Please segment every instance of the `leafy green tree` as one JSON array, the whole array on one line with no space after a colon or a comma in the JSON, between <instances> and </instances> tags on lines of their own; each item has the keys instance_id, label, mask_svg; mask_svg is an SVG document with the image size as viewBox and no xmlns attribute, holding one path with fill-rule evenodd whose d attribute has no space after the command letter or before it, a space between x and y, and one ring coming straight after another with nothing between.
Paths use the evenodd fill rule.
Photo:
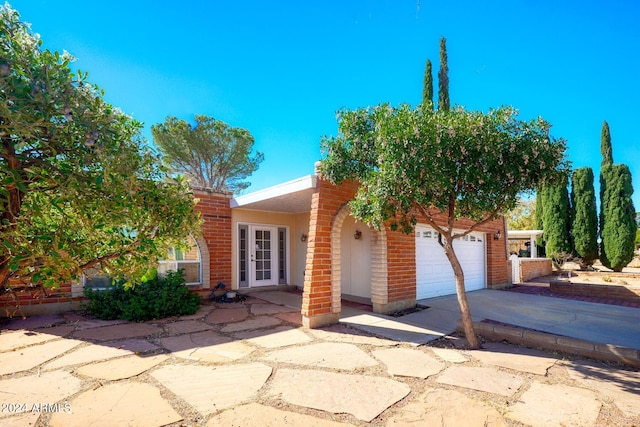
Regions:
<instances>
[{"instance_id":1,"label":"leafy green tree","mask_svg":"<svg viewBox=\"0 0 640 427\"><path fill-rule=\"evenodd\" d=\"M450 109L449 86L448 69L446 45L446 40L443 36L440 40L440 68L438 76L439 81L438 104L438 109L445 111L447 111Z\"/></svg>"},{"instance_id":2,"label":"leafy green tree","mask_svg":"<svg viewBox=\"0 0 640 427\"><path fill-rule=\"evenodd\" d=\"M592 169L588 167L584 167L574 170L572 178L571 205L572 213L571 217L572 219L571 232L575 254L580 259L581 266L583 269L591 265L598 257L598 244L597 240L598 230L598 224L596 204L596 199L594 187L594 175Z\"/></svg>"},{"instance_id":3,"label":"leafy green tree","mask_svg":"<svg viewBox=\"0 0 640 427\"><path fill-rule=\"evenodd\" d=\"M560 262L568 255L572 253L572 247L570 237L570 223L571 225L569 196L567 186L567 179L565 178L557 183L545 185L545 189L543 193L544 214L543 214L545 242L546 245L545 250L548 256Z\"/></svg>"},{"instance_id":4,"label":"leafy green tree","mask_svg":"<svg viewBox=\"0 0 640 427\"><path fill-rule=\"evenodd\" d=\"M100 89L87 81L85 72L72 73L69 66L72 56L42 49L40 40L21 20L16 11L6 5L0 9L0 226L0 294L15 292L18 283L29 283L28 287L53 287L76 278L82 270L98 266L114 277L140 277L170 246L183 244L187 235L198 231L199 221L193 207L193 200L184 181L167 181L156 154L145 148L145 142L140 136L141 124L104 102Z\"/></svg>"},{"instance_id":5,"label":"leafy green tree","mask_svg":"<svg viewBox=\"0 0 640 427\"><path fill-rule=\"evenodd\" d=\"M258 151L254 156L250 156L254 143L254 137L245 129L231 127L227 124L212 117L201 115L195 115L196 124L192 126L184 120L180 120L175 117L167 117L164 123L154 125L151 129L154 140L164 155L167 163L174 171L183 174L190 180L192 184L221 191L239 192L249 187L250 183L244 180L256 170L265 157Z\"/></svg>"},{"instance_id":6,"label":"leafy green tree","mask_svg":"<svg viewBox=\"0 0 640 427\"><path fill-rule=\"evenodd\" d=\"M464 274L453 245L454 241L516 206L520 192L534 189L539 181L563 174L567 166L564 160L565 140L552 138L549 132L550 125L541 118L528 122L518 120L514 109L505 107L487 112L467 111L462 108L433 111L423 105L415 109L407 105L398 107L382 104L373 108L340 111L338 137L324 137L322 144L325 157L320 166L321 175L334 184L339 184L347 180L357 180L362 184L350 204L354 217L379 229L388 220L393 228L410 234L419 219L440 232L440 243L453 269L464 330L470 346L476 349L479 345L473 326L465 292ZM456 219L469 218L474 221L467 229L460 230ZM447 216L446 224L437 221L435 215L444 212Z\"/></svg>"},{"instance_id":7,"label":"leafy green tree","mask_svg":"<svg viewBox=\"0 0 640 427\"><path fill-rule=\"evenodd\" d=\"M426 63L425 68L423 85L422 102L426 105L431 105L431 108L433 108L433 94L434 96L433 87L432 64L430 60L427 60Z\"/></svg>"},{"instance_id":8,"label":"leafy green tree","mask_svg":"<svg viewBox=\"0 0 640 427\"><path fill-rule=\"evenodd\" d=\"M535 223L537 210L536 209L536 199L530 199L520 198L515 208L506 212L507 226L509 230L531 230L535 229Z\"/></svg>"},{"instance_id":9,"label":"leafy green tree","mask_svg":"<svg viewBox=\"0 0 640 427\"><path fill-rule=\"evenodd\" d=\"M601 234L601 247L600 260L604 266L617 272L622 270L633 258L635 246L635 239L637 228L635 217L635 208L631 198L633 191L631 174L628 167L622 163L617 165L606 165L601 170L601 174L607 184L602 201L603 208L602 215L604 223Z\"/></svg>"}]
</instances>

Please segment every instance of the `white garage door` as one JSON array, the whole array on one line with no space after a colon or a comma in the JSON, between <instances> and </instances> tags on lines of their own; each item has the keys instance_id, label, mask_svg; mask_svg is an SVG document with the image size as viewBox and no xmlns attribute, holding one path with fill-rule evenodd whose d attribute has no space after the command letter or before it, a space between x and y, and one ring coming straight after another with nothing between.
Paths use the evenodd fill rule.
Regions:
<instances>
[{"instance_id":1,"label":"white garage door","mask_svg":"<svg viewBox=\"0 0 640 427\"><path fill-rule=\"evenodd\" d=\"M452 268L441 247L438 242L438 233L430 227L418 225L416 229L416 259L417 299L429 298L446 295L455 294L455 281ZM462 266L465 277L465 287L467 291L482 289L485 285L485 233L473 233L455 241L454 248Z\"/></svg>"}]
</instances>

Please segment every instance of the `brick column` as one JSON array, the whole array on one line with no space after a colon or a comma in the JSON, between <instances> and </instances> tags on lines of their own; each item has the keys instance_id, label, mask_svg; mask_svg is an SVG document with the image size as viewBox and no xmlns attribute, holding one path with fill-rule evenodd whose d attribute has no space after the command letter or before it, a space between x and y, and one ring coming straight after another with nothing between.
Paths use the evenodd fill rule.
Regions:
<instances>
[{"instance_id":1,"label":"brick column","mask_svg":"<svg viewBox=\"0 0 640 427\"><path fill-rule=\"evenodd\" d=\"M230 201L232 197L232 193L221 193L202 188L193 188L194 196L200 200L195 208L201 215L203 221L202 228L202 238L208 249L209 261L208 265L209 283L212 288L219 282L223 282L230 289L232 285L232 226ZM207 266L203 266L203 274L205 274ZM205 251L201 249L201 253Z\"/></svg>"}]
</instances>

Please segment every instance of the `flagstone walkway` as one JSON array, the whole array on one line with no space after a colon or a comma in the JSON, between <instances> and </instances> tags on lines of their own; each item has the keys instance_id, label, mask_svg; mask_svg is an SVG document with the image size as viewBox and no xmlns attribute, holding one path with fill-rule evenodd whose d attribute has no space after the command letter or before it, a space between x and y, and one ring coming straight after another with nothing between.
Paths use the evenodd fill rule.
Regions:
<instances>
[{"instance_id":1,"label":"flagstone walkway","mask_svg":"<svg viewBox=\"0 0 640 427\"><path fill-rule=\"evenodd\" d=\"M311 331L301 328L299 311L250 296L244 303L204 305L195 315L141 323L88 319L76 313L33 317L2 324L0 331L0 426L103 426L128 425L151 426L332 426L365 425L380 426L523 425L640 426L640 372L541 351L499 343L485 343L484 350L468 351L455 348L446 338L421 346L371 336L341 324Z\"/></svg>"}]
</instances>

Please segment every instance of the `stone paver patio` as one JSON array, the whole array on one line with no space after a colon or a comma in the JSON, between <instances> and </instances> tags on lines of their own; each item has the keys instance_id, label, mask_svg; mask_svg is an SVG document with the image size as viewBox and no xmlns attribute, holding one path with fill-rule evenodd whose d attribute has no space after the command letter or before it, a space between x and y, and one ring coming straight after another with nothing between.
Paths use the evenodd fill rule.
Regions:
<instances>
[{"instance_id":1,"label":"stone paver patio","mask_svg":"<svg viewBox=\"0 0 640 427\"><path fill-rule=\"evenodd\" d=\"M454 340L444 339L425 345L378 338L341 324L314 330L301 328L299 311L260 299L257 293L243 303L206 305L195 315L141 323L88 319L76 312L11 321L0 328L0 425L9 426L141 425L146 426L308 426L312 427L365 426L441 426L576 425L583 426L640 425L640 372L506 344L486 343L483 350L471 351L455 348Z\"/></svg>"}]
</instances>

